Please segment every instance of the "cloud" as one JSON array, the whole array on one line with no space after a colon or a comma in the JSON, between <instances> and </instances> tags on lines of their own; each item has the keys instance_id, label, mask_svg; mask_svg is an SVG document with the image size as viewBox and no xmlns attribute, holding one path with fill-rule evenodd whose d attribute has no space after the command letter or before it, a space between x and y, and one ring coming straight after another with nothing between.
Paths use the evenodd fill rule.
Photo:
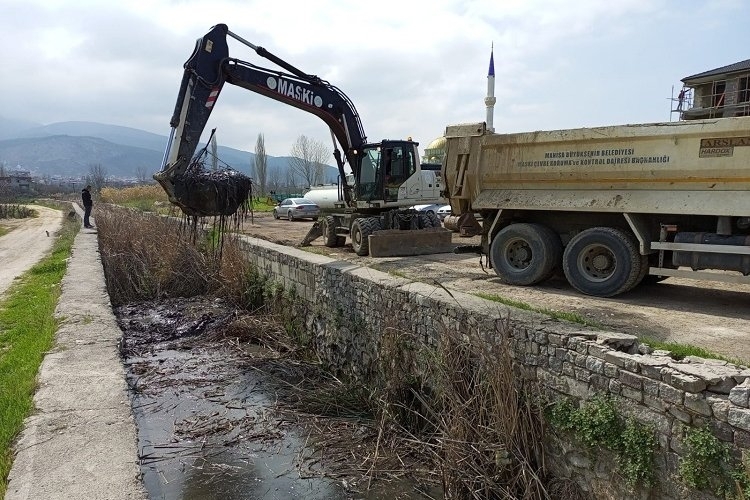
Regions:
<instances>
[{"instance_id":1,"label":"cloud","mask_svg":"<svg viewBox=\"0 0 750 500\"><path fill-rule=\"evenodd\" d=\"M721 3L722 15L715 15L716 2L702 2L689 7L663 0L569 1L555 0L435 0L429 3L382 0L376 5L352 1L319 0L315 2L152 0L109 1L6 0L0 22L0 41L3 45L3 78L0 82L4 116L46 123L73 120L95 121L133 127L167 135L184 64L198 38L216 23L225 22L233 32L266 49L304 71L321 76L344 91L357 106L370 141L411 136L425 145L442 133L448 124L483 120L490 44L494 44L497 81L496 130L518 131L667 119L670 86L686 75L745 59L750 35L744 26L750 7L736 0ZM300 134L330 145L330 134L322 121L301 111L244 90L226 85L207 128L216 127L220 145L253 150L257 133L264 133L269 155L286 155ZM273 66L242 44L232 41L229 55L265 66Z\"/></svg>"}]
</instances>

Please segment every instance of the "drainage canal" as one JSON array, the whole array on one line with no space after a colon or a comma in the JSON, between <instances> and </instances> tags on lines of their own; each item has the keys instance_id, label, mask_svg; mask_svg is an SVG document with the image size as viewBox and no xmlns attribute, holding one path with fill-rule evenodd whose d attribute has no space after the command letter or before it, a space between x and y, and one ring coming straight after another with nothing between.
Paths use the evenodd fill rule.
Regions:
<instances>
[{"instance_id":1,"label":"drainage canal","mask_svg":"<svg viewBox=\"0 0 750 500\"><path fill-rule=\"evenodd\" d=\"M223 302L206 298L162 300L119 307L116 312L123 334L121 350L138 430L138 445L144 483L151 499L197 500L218 499L393 499L442 498L436 490L400 475L372 482L360 470L359 435L363 443L377 433L371 426L348 417L339 424L346 432L339 432L335 426L320 428L318 419L287 408L283 405L284 394L305 379L305 365L288 359L259 342L271 327L252 317L241 317Z\"/></svg>"}]
</instances>

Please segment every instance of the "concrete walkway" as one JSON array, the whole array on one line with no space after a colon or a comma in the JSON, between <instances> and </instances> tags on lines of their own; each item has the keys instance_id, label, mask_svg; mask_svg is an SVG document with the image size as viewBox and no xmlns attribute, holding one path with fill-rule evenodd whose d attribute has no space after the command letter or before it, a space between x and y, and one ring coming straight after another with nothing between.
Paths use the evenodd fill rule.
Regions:
<instances>
[{"instance_id":1,"label":"concrete walkway","mask_svg":"<svg viewBox=\"0 0 750 500\"><path fill-rule=\"evenodd\" d=\"M117 345L121 336L107 294L95 230L82 229L75 240L56 313L61 322L52 351L47 354L40 369L39 386L34 398L35 412L24 422L24 430L15 448L15 456L5 500L146 499L137 458L137 435Z\"/></svg>"}]
</instances>

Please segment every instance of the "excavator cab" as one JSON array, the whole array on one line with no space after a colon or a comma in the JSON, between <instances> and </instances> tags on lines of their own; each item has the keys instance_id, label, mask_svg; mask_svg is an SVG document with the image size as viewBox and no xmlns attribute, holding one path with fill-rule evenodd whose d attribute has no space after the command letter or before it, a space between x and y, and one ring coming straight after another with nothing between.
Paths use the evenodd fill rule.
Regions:
<instances>
[{"instance_id":1,"label":"excavator cab","mask_svg":"<svg viewBox=\"0 0 750 500\"><path fill-rule=\"evenodd\" d=\"M406 189L406 183L417 170L416 143L409 141L385 141L381 143L364 145L361 153L359 167L355 172L356 200L364 202L381 202L385 204L399 201L399 191Z\"/></svg>"}]
</instances>

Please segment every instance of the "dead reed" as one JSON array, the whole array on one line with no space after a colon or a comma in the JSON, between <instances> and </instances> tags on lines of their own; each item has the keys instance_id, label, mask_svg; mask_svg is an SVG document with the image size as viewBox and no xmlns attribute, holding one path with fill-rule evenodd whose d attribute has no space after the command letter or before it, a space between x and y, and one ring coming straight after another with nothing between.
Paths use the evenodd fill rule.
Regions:
<instances>
[{"instance_id":1,"label":"dead reed","mask_svg":"<svg viewBox=\"0 0 750 500\"><path fill-rule=\"evenodd\" d=\"M169 206L169 202L166 194L159 184L152 184L121 188L103 187L100 193L100 202L120 205L143 210L153 210L154 206Z\"/></svg>"},{"instance_id":2,"label":"dead reed","mask_svg":"<svg viewBox=\"0 0 750 500\"><path fill-rule=\"evenodd\" d=\"M409 334L392 329L384 332L380 353L384 392L379 399L385 422L390 421L415 444L421 444L439 471L446 498L465 499L490 499L499 498L535 499L550 498L545 488L542 414L537 389L517 376L508 339L508 322L503 320L498 322L495 331L485 332L447 331L441 332L439 348L423 345Z\"/></svg>"},{"instance_id":3,"label":"dead reed","mask_svg":"<svg viewBox=\"0 0 750 500\"><path fill-rule=\"evenodd\" d=\"M258 290L256 279L260 279L241 255L238 242L230 235L218 239L216 231L206 231L174 218L156 216L138 211L110 205L102 205L97 209L96 218L99 234L100 249L110 298L115 306L133 302L165 297L190 297L203 294L222 296L248 308L258 307L263 296Z\"/></svg>"}]
</instances>

